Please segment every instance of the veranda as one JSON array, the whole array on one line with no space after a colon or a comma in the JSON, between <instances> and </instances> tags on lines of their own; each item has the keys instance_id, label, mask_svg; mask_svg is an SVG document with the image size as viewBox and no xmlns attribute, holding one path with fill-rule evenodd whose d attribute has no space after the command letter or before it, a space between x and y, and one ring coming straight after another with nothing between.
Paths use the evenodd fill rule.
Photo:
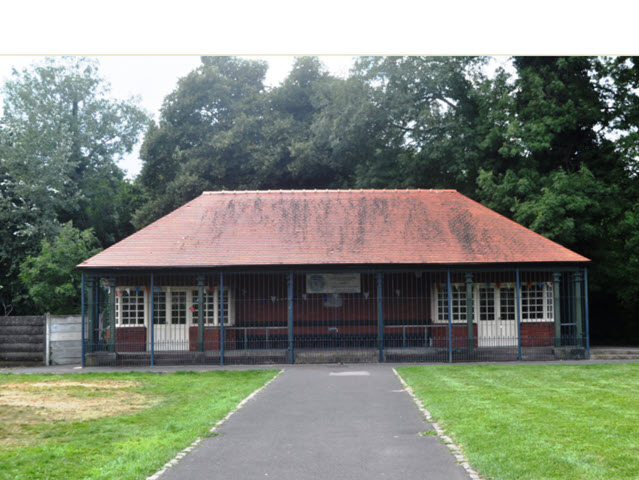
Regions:
<instances>
[{"instance_id":1,"label":"veranda","mask_svg":"<svg viewBox=\"0 0 639 480\"><path fill-rule=\"evenodd\" d=\"M589 357L587 269L580 265L544 265L409 267L295 269L241 270L212 269L96 270L82 273L83 365L222 364L369 362L450 362L576 359Z\"/></svg>"}]
</instances>

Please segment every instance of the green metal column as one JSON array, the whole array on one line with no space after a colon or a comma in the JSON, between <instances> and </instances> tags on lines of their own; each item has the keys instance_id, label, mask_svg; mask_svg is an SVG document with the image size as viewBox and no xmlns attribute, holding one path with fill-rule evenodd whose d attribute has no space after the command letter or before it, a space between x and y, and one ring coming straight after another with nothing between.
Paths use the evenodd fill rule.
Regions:
<instances>
[{"instance_id":1,"label":"green metal column","mask_svg":"<svg viewBox=\"0 0 639 480\"><path fill-rule=\"evenodd\" d=\"M384 348L384 326L383 303L383 273L377 273L377 305L378 327L378 339L379 361L381 363L383 363L384 356L383 352Z\"/></svg>"},{"instance_id":2,"label":"green metal column","mask_svg":"<svg viewBox=\"0 0 639 480\"><path fill-rule=\"evenodd\" d=\"M553 274L553 309L555 332L555 346L560 348L561 344L561 310L560 285L561 275L558 271Z\"/></svg>"},{"instance_id":3,"label":"green metal column","mask_svg":"<svg viewBox=\"0 0 639 480\"><path fill-rule=\"evenodd\" d=\"M197 275L198 291L198 351L203 353L204 349L204 287L204 275Z\"/></svg>"},{"instance_id":4,"label":"green metal column","mask_svg":"<svg viewBox=\"0 0 639 480\"><path fill-rule=\"evenodd\" d=\"M108 311L109 325L109 333L108 352L116 352L116 281L113 277L108 279L109 297Z\"/></svg>"},{"instance_id":5,"label":"green metal column","mask_svg":"<svg viewBox=\"0 0 639 480\"><path fill-rule=\"evenodd\" d=\"M85 286L87 297L87 306L86 310L87 314L87 352L93 352L95 349L95 333L97 326L97 314L95 289L96 283L95 275L89 274L86 279L86 286Z\"/></svg>"},{"instance_id":6,"label":"green metal column","mask_svg":"<svg viewBox=\"0 0 639 480\"><path fill-rule=\"evenodd\" d=\"M582 303L582 294L583 274L580 270L574 273L575 291L574 299L575 303L575 309L574 307L575 315L576 330L575 332L578 345L583 345L583 326Z\"/></svg>"},{"instance_id":7,"label":"green metal column","mask_svg":"<svg viewBox=\"0 0 639 480\"><path fill-rule=\"evenodd\" d=\"M473 312L473 273L466 273L465 277L466 281L466 302L467 322L467 326L468 348L470 349L474 348L474 334L473 321L474 317Z\"/></svg>"},{"instance_id":8,"label":"green metal column","mask_svg":"<svg viewBox=\"0 0 639 480\"><path fill-rule=\"evenodd\" d=\"M289 361L292 365L294 362L294 321L293 298L294 294L293 289L293 273L289 272L287 276L287 329L288 339L289 357Z\"/></svg>"}]
</instances>

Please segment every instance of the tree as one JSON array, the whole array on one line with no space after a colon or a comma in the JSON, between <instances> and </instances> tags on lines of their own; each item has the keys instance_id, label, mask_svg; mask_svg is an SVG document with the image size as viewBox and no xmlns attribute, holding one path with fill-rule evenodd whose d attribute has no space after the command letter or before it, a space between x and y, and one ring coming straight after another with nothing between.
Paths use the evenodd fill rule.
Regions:
<instances>
[{"instance_id":1,"label":"tree","mask_svg":"<svg viewBox=\"0 0 639 480\"><path fill-rule=\"evenodd\" d=\"M176 89L166 97L161 112L159 124L151 124L147 131L141 151L143 166L138 181L147 194L147 202L135 213L134 222L138 228L147 224L196 196L206 189L241 188L255 188L254 177L260 126L262 121L261 106L258 100L264 89L263 82L267 67L264 62L243 60L232 57L203 57L201 66L180 80Z\"/></svg>"},{"instance_id":2,"label":"tree","mask_svg":"<svg viewBox=\"0 0 639 480\"><path fill-rule=\"evenodd\" d=\"M92 229L81 231L73 227L72 221L62 226L57 236L52 241L42 240L41 249L37 256L28 256L20 266L19 278L27 289L31 298L41 313L64 314L78 313L80 309L80 273L74 269L76 265L99 252L99 243Z\"/></svg>"},{"instance_id":3,"label":"tree","mask_svg":"<svg viewBox=\"0 0 639 480\"><path fill-rule=\"evenodd\" d=\"M15 313L28 313L32 307L18 278L19 266L26 256L35 254L43 239L52 239L58 232L62 223L72 221L80 230L94 226L97 236L103 246L109 245L131 230L126 203L133 200L120 192L132 190L116 163L121 156L131 151L148 116L131 100L117 101L109 98L109 86L99 75L97 61L74 57L67 58L46 59L19 72L15 70L1 89L4 95L3 112L0 122L0 215L2 219L0 257L0 297L6 311L16 308Z\"/></svg>"}]
</instances>

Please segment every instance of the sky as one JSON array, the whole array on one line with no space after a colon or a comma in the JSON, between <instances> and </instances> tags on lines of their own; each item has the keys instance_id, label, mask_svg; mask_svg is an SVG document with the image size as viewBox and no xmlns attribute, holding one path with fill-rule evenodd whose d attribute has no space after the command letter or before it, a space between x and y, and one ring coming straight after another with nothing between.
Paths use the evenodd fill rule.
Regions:
<instances>
[{"instance_id":1,"label":"sky","mask_svg":"<svg viewBox=\"0 0 639 480\"><path fill-rule=\"evenodd\" d=\"M134 96L139 97L139 104L157 120L164 97L173 91L179 79L200 65L200 57L196 55L182 55L164 56L158 55L136 56L125 56L107 55L93 57L99 59L101 75L110 83L112 97L121 100ZM271 55L267 56L242 56L245 58L267 60L269 67L265 82L267 86L276 86L286 77L292 66L295 57L290 55ZM12 69L20 70L35 62L39 62L44 57L32 56L0 56L0 85L4 83L11 75ZM318 56L326 68L334 75L346 77L355 57L334 55L336 56ZM138 174L141 168L139 157L140 141L134 151L120 161L119 166L127 172L127 177L132 178Z\"/></svg>"}]
</instances>

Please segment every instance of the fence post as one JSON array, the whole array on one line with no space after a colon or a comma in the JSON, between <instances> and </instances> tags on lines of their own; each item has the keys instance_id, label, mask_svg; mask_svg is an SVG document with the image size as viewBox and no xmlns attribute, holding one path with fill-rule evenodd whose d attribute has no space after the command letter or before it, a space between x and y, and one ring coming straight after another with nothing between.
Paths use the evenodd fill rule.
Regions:
<instances>
[{"instance_id":1,"label":"fence post","mask_svg":"<svg viewBox=\"0 0 639 480\"><path fill-rule=\"evenodd\" d=\"M150 302L150 356L150 364L152 367L155 363L154 358L154 320L155 296L154 275L155 274L151 273L150 284L151 295Z\"/></svg>"},{"instance_id":2,"label":"fence post","mask_svg":"<svg viewBox=\"0 0 639 480\"><path fill-rule=\"evenodd\" d=\"M45 317L45 355L44 364L48 366L50 363L50 355L51 331L50 314L46 312Z\"/></svg>"},{"instance_id":3,"label":"fence post","mask_svg":"<svg viewBox=\"0 0 639 480\"><path fill-rule=\"evenodd\" d=\"M584 267L584 295L585 311L586 347L586 359L590 359L590 351L589 330L589 316L588 293L588 272L587 267Z\"/></svg>"},{"instance_id":4,"label":"fence post","mask_svg":"<svg viewBox=\"0 0 639 480\"><path fill-rule=\"evenodd\" d=\"M287 329L288 337L289 359L289 363L294 364L294 328L293 321L294 323L293 308L293 273L289 271L287 278Z\"/></svg>"},{"instance_id":5,"label":"fence post","mask_svg":"<svg viewBox=\"0 0 639 480\"><path fill-rule=\"evenodd\" d=\"M561 347L561 305L560 286L561 274L558 272L553 272L553 307L555 339L555 347Z\"/></svg>"},{"instance_id":6,"label":"fence post","mask_svg":"<svg viewBox=\"0 0 639 480\"><path fill-rule=\"evenodd\" d=\"M220 365L224 365L224 311L224 283L223 272L220 272L220 282L219 295L220 317Z\"/></svg>"},{"instance_id":7,"label":"fence post","mask_svg":"<svg viewBox=\"0 0 639 480\"><path fill-rule=\"evenodd\" d=\"M465 274L466 284L466 301L467 323L468 349L471 350L474 348L474 332L473 317L474 319L473 310L473 274L469 272Z\"/></svg>"},{"instance_id":8,"label":"fence post","mask_svg":"<svg viewBox=\"0 0 639 480\"><path fill-rule=\"evenodd\" d=\"M85 368L85 276L83 272L81 275L81 366ZM48 359L47 364L48 366Z\"/></svg>"},{"instance_id":9,"label":"fence post","mask_svg":"<svg viewBox=\"0 0 639 480\"><path fill-rule=\"evenodd\" d=\"M521 353L521 285L520 281L519 268L516 268L516 304L517 308L516 317L517 332L518 352L518 359L520 362L522 358Z\"/></svg>"},{"instance_id":10,"label":"fence post","mask_svg":"<svg viewBox=\"0 0 639 480\"><path fill-rule=\"evenodd\" d=\"M448 354L449 363L452 363L453 359L452 346L452 290L451 285L450 268L447 271L447 290L448 312Z\"/></svg>"},{"instance_id":11,"label":"fence post","mask_svg":"<svg viewBox=\"0 0 639 480\"><path fill-rule=\"evenodd\" d=\"M377 299L378 333L378 339L379 361L382 364L384 360L383 354L384 332L383 300L383 273L377 273Z\"/></svg>"}]
</instances>

